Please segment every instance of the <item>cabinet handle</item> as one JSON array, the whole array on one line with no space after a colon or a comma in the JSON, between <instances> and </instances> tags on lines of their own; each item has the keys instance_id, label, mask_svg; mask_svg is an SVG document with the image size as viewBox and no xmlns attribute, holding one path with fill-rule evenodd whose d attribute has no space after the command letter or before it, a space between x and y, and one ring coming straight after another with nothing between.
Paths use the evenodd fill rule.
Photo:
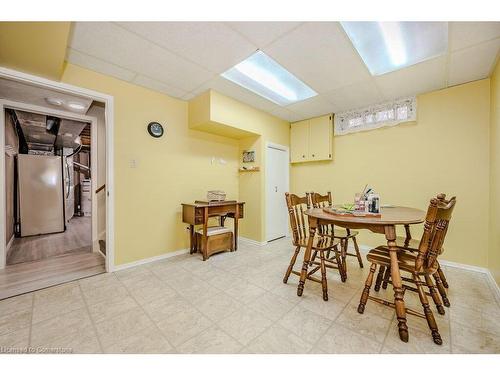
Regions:
<instances>
[{"instance_id":1,"label":"cabinet handle","mask_svg":"<svg viewBox=\"0 0 500 375\"><path fill-rule=\"evenodd\" d=\"M303 158L305 158L305 155L302 155Z\"/></svg>"},{"instance_id":2,"label":"cabinet handle","mask_svg":"<svg viewBox=\"0 0 500 375\"><path fill-rule=\"evenodd\" d=\"M312 157L315 157L315 154L312 154Z\"/></svg>"}]
</instances>

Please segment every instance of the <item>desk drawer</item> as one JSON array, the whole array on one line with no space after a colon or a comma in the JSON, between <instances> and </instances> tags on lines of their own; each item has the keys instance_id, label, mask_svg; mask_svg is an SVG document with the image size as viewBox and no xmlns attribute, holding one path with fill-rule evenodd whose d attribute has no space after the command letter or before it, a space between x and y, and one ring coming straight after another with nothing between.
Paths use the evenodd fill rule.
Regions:
<instances>
[{"instance_id":1,"label":"desk drawer","mask_svg":"<svg viewBox=\"0 0 500 375\"><path fill-rule=\"evenodd\" d=\"M203 224L204 220L204 214L203 216L204 211L203 208L195 208L195 223L196 225L201 224Z\"/></svg>"}]
</instances>

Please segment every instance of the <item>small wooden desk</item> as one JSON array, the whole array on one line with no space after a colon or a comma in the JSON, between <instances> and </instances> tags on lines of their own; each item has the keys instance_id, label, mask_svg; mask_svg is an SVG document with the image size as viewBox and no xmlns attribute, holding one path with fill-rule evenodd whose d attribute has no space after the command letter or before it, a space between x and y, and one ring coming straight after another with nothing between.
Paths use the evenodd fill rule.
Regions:
<instances>
[{"instance_id":1,"label":"small wooden desk","mask_svg":"<svg viewBox=\"0 0 500 375\"><path fill-rule=\"evenodd\" d=\"M194 245L194 225L202 225L205 238L207 233L208 220L210 217L221 216L221 225L226 217L231 217L234 221L234 250L237 250L238 236L238 220L244 217L244 206L245 202L223 202L209 203L199 203L189 204L183 203L182 218L183 222L190 224L190 253L196 252L196 249ZM206 246L205 241L202 246Z\"/></svg>"}]
</instances>

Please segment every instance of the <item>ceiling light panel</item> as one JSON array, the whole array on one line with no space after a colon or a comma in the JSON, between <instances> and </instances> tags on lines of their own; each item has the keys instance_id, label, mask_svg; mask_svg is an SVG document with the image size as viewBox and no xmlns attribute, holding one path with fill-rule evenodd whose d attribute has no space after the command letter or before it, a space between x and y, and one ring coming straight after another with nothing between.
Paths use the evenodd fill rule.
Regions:
<instances>
[{"instance_id":1,"label":"ceiling light panel","mask_svg":"<svg viewBox=\"0 0 500 375\"><path fill-rule=\"evenodd\" d=\"M445 54L448 48L448 24L444 22L341 22L342 26L372 75L381 75Z\"/></svg>"},{"instance_id":2,"label":"ceiling light panel","mask_svg":"<svg viewBox=\"0 0 500 375\"><path fill-rule=\"evenodd\" d=\"M258 51L248 58L222 74L223 77L279 105L283 106L298 102L317 95L317 93L275 61L261 51Z\"/></svg>"}]
</instances>

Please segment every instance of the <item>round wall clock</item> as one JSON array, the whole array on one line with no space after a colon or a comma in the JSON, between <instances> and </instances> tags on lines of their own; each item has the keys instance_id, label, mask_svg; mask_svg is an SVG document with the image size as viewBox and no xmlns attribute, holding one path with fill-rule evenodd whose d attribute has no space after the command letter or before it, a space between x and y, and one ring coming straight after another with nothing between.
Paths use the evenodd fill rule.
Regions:
<instances>
[{"instance_id":1,"label":"round wall clock","mask_svg":"<svg viewBox=\"0 0 500 375\"><path fill-rule=\"evenodd\" d=\"M162 136L164 133L164 131L163 127L160 123L156 122L150 122L147 127L147 129L149 133L152 137L158 138Z\"/></svg>"}]
</instances>

